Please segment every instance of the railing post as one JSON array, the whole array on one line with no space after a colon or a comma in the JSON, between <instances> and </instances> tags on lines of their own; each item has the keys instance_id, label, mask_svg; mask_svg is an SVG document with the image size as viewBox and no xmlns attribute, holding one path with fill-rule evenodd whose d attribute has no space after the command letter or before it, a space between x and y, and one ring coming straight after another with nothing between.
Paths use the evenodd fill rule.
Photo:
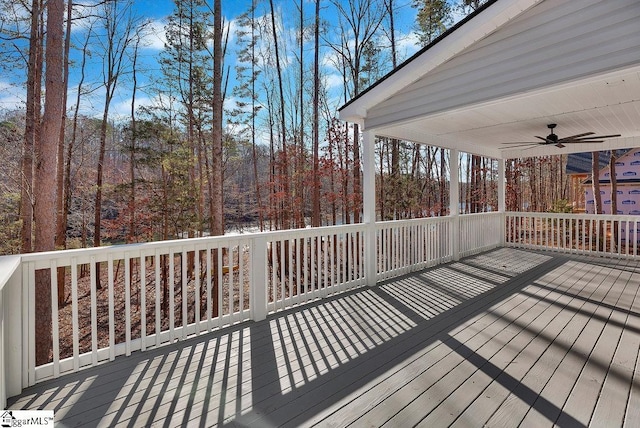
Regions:
<instances>
[{"instance_id":1,"label":"railing post","mask_svg":"<svg viewBox=\"0 0 640 428\"><path fill-rule=\"evenodd\" d=\"M251 319L255 321L265 320L268 312L267 287L267 238L263 235L258 235L252 240L251 251L251 267L250 306Z\"/></svg>"},{"instance_id":2,"label":"railing post","mask_svg":"<svg viewBox=\"0 0 640 428\"><path fill-rule=\"evenodd\" d=\"M0 345L2 349L0 359L0 408L6 408L6 398L17 395L22 391L22 380L23 372L26 368L25 356L23 356L23 341L28 333L23 327L23 305L27 303L22 300L22 273L21 258L17 256L0 257Z\"/></svg>"}]
</instances>

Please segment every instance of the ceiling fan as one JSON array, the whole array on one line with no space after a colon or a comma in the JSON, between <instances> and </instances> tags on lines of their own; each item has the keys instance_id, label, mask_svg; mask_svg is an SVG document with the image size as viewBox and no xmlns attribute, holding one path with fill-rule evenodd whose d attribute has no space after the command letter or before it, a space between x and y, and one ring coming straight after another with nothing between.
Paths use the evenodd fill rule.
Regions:
<instances>
[{"instance_id":1,"label":"ceiling fan","mask_svg":"<svg viewBox=\"0 0 640 428\"><path fill-rule=\"evenodd\" d=\"M504 145L508 145L510 146L503 149L510 148L525 147L530 146L529 149L540 145L553 145L559 148L565 147L565 144L584 143L600 143L604 142L604 139L609 138L620 137L620 134L596 136L594 132L588 132L567 137L559 138L554 132L554 128L558 125L554 124L548 124L547 126L550 130L550 134L545 137L535 136L535 137L542 141L522 142L517 142L501 143Z\"/></svg>"}]
</instances>

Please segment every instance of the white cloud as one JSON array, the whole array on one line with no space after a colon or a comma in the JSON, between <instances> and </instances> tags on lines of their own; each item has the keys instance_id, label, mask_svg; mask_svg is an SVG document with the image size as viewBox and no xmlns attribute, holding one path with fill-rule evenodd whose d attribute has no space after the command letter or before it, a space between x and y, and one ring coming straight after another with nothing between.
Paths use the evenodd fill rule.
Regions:
<instances>
[{"instance_id":1,"label":"white cloud","mask_svg":"<svg viewBox=\"0 0 640 428\"><path fill-rule=\"evenodd\" d=\"M153 20L148 23L147 31L143 37L143 41L141 44L142 47L152 50L157 50L155 51L163 50L167 39L166 40L165 22L158 20Z\"/></svg>"},{"instance_id":2,"label":"white cloud","mask_svg":"<svg viewBox=\"0 0 640 428\"><path fill-rule=\"evenodd\" d=\"M114 103L110 106L110 118L115 121L126 120L130 117L131 113L131 106L132 98L130 97ZM147 97L149 96L136 96L135 106L136 110L144 106L158 106L159 104L158 99Z\"/></svg>"},{"instance_id":3,"label":"white cloud","mask_svg":"<svg viewBox=\"0 0 640 428\"><path fill-rule=\"evenodd\" d=\"M25 96L25 92L23 88L15 86L10 83L4 81L0 81L0 110L9 111L13 111L19 109L24 108Z\"/></svg>"},{"instance_id":4,"label":"white cloud","mask_svg":"<svg viewBox=\"0 0 640 428\"><path fill-rule=\"evenodd\" d=\"M335 73L331 73L324 77L324 85L326 90L330 92L337 89L341 89L344 85L344 81L343 76Z\"/></svg>"},{"instance_id":5,"label":"white cloud","mask_svg":"<svg viewBox=\"0 0 640 428\"><path fill-rule=\"evenodd\" d=\"M407 34L402 34L397 37L397 49L400 58L405 59L409 57L418 51L421 47L418 35L416 32L411 32Z\"/></svg>"}]
</instances>

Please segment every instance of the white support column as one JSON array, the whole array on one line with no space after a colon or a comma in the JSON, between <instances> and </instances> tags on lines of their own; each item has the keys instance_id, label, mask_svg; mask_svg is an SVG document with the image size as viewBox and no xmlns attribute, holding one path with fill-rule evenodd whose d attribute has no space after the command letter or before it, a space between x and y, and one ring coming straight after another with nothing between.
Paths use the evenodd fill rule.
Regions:
<instances>
[{"instance_id":1,"label":"white support column","mask_svg":"<svg viewBox=\"0 0 640 428\"><path fill-rule=\"evenodd\" d=\"M363 221L367 225L364 240L364 255L365 277L367 285L372 286L376 284L377 268L377 253L376 231L375 227L376 219L375 188L375 136L373 132L367 130L363 132L363 139L362 143L363 151Z\"/></svg>"},{"instance_id":2,"label":"white support column","mask_svg":"<svg viewBox=\"0 0 640 428\"><path fill-rule=\"evenodd\" d=\"M450 206L451 228L450 243L452 251L453 260L459 260L460 256L460 230L459 207L459 150L455 149L450 149Z\"/></svg>"},{"instance_id":3,"label":"white support column","mask_svg":"<svg viewBox=\"0 0 640 428\"><path fill-rule=\"evenodd\" d=\"M498 159L498 184L497 188L498 196L498 211L500 214L500 245L504 246L506 239L505 240L506 228L506 181L506 164L505 159Z\"/></svg>"}]
</instances>

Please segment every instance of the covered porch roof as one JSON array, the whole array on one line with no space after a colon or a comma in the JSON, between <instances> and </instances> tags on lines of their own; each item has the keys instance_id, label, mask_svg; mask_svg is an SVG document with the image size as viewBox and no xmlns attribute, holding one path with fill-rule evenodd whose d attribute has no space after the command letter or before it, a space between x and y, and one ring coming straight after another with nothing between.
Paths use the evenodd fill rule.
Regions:
<instances>
[{"instance_id":1,"label":"covered porch roof","mask_svg":"<svg viewBox=\"0 0 640 428\"><path fill-rule=\"evenodd\" d=\"M340 118L360 125L375 134L453 149L499 159L592 151L640 146L640 3L635 0L490 0L481 8L340 109ZM510 147L502 143L537 140L535 136L547 136L549 123L557 124L555 131L560 137L590 132L600 135L621 134L600 144L568 144L562 149L549 145Z\"/></svg>"}]
</instances>

